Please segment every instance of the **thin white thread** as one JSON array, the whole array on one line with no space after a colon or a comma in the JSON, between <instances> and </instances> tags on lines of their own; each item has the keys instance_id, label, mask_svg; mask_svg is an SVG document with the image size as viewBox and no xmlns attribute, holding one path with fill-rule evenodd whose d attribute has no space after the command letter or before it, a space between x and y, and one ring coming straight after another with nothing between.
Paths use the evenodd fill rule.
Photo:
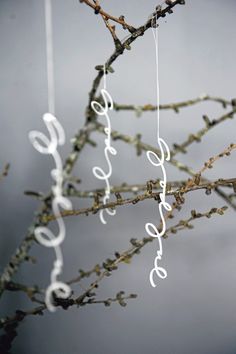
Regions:
<instances>
[{"instance_id":1,"label":"thin white thread","mask_svg":"<svg viewBox=\"0 0 236 354\"><path fill-rule=\"evenodd\" d=\"M159 57L158 48L159 42L158 38L157 21L157 17L153 17L152 22L152 31L154 39L155 47L156 71L156 88L157 110L156 118L157 132L157 143L160 150L160 157L152 151L147 151L146 155L149 161L153 166L157 167L161 167L162 175L162 180L160 180L160 186L162 190L160 194L159 213L161 218L162 230L158 230L156 226L152 223L146 223L145 228L146 232L152 237L157 238L159 243L159 248L157 251L157 255L154 260L154 266L150 272L149 277L150 282L153 288L157 286L154 280L154 275L162 279L167 278L167 272L165 268L159 266L158 261L162 259L163 252L162 241L161 237L165 234L166 228L166 223L163 211L163 208L168 211L172 210L171 209L171 205L165 201L166 195L166 188L167 178L164 163L166 159L167 162L170 158L170 153L169 148L167 144L164 139L160 138L160 95L159 72Z\"/></svg>"},{"instance_id":2,"label":"thin white thread","mask_svg":"<svg viewBox=\"0 0 236 354\"><path fill-rule=\"evenodd\" d=\"M47 73L48 95L48 110L51 114L55 115L55 97L54 76L54 69L53 48L53 40L52 19L52 11L51 0L45 0L45 19L46 41L46 49L47 69Z\"/></svg>"},{"instance_id":3,"label":"thin white thread","mask_svg":"<svg viewBox=\"0 0 236 354\"><path fill-rule=\"evenodd\" d=\"M53 215L57 221L59 233L56 236L49 228L42 226L35 228L34 234L37 241L42 245L54 249L56 258L54 262L50 277L51 281L45 292L45 303L49 311L53 312L57 309L54 304L54 295L64 299L69 297L71 293L70 287L66 284L58 280L58 276L62 273L64 263L63 258L62 251L60 246L65 239L66 231L64 222L61 216L60 208L71 211L72 207L71 201L63 196L63 163L57 148L65 143L65 134L62 126L55 116L54 80L53 57L52 21L52 17L51 0L45 0L45 14L46 36L47 64L48 98L48 105L49 113L44 113L43 118L44 122L48 130L49 138L44 134L38 131L31 131L29 134L30 141L36 150L43 154L51 155L55 163L55 168L51 171L51 175L55 183L52 187L52 207Z\"/></svg>"},{"instance_id":4,"label":"thin white thread","mask_svg":"<svg viewBox=\"0 0 236 354\"><path fill-rule=\"evenodd\" d=\"M97 166L93 167L93 173L96 178L100 180L104 180L106 185L105 192L103 199L103 204L106 205L110 198L111 187L110 184L110 178L112 174L112 165L110 160L109 153L112 155L116 155L117 153L116 149L111 146L111 123L110 118L108 112L109 110L113 110L113 100L111 96L106 89L106 63L103 69L104 73L103 88L101 91L101 94L104 102L104 106L95 100L91 102L91 106L93 110L96 114L100 116L104 116L106 120L106 126L104 129L106 136L104 142L105 142L104 153L107 164L108 170L106 173L101 167ZM103 210L100 210L99 216L102 223L107 225L107 222L104 217L104 211L109 215L112 216L116 214L116 210L107 208Z\"/></svg>"},{"instance_id":5,"label":"thin white thread","mask_svg":"<svg viewBox=\"0 0 236 354\"><path fill-rule=\"evenodd\" d=\"M152 31L154 39L155 45L155 53L156 71L156 93L157 111L157 134L157 141L159 141L160 137L160 107L159 109L160 103L160 92L159 73L159 47L158 30L156 26L155 30L152 26Z\"/></svg>"},{"instance_id":6,"label":"thin white thread","mask_svg":"<svg viewBox=\"0 0 236 354\"><path fill-rule=\"evenodd\" d=\"M107 86L106 73L106 64L104 64L103 69L103 75L104 73L103 78L103 87L105 90Z\"/></svg>"}]
</instances>

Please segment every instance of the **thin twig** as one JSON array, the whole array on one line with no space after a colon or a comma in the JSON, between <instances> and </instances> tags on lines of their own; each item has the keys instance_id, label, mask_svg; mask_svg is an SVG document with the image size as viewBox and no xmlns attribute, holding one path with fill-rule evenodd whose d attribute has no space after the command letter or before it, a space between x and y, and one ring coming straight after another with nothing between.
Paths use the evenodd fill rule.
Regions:
<instances>
[{"instance_id":1,"label":"thin twig","mask_svg":"<svg viewBox=\"0 0 236 354\"><path fill-rule=\"evenodd\" d=\"M149 199L153 199L159 201L161 192L154 192L150 191L152 192L147 192L143 194L140 194L134 197L130 198L126 198L124 199L120 196L116 201L112 201L106 204L93 204L93 206L76 210L62 211L61 214L62 217L74 216L83 215L96 214L100 210L109 209L113 209L117 207L132 204L136 204L142 201ZM183 186L177 189L173 190L166 191L166 196L174 196L185 193L184 194L195 191L200 190L208 190L206 191L213 190L220 186L224 186L233 187L236 182L236 177L231 179L220 179L210 182L200 184L196 184L188 181L185 186ZM47 223L52 221L56 219L56 215L50 214L52 215L47 215L43 217L42 221ZM190 180L193 181L194 179Z\"/></svg>"},{"instance_id":2,"label":"thin twig","mask_svg":"<svg viewBox=\"0 0 236 354\"><path fill-rule=\"evenodd\" d=\"M117 270L119 263L130 263L133 256L139 254L142 248L149 243L153 242L156 239L152 237L145 237L141 240L133 239L130 240L131 246L127 250L120 252L115 252L115 258L106 260L100 268L103 271L100 271L99 275L95 281L91 283L89 287L78 297L73 299L72 298L61 300L63 299L55 299L57 306L61 306L65 309L71 306L75 305L80 306L85 302L87 303L85 299L92 297L91 292L98 287L98 285L103 278L110 275L112 271ZM186 229L193 229L191 222L197 219L204 217L209 218L214 214L223 215L227 208L228 207L223 206L222 208L212 208L208 211L204 213L200 213L193 210L191 211L191 215L188 219L179 221L173 226L169 227L166 231L164 239L170 234L175 234L180 231ZM45 304L32 309L24 311L18 310L14 316L10 317L2 318L0 321L0 328L4 328L9 325L21 321L26 317L32 315L42 315L46 308ZM70 284L75 283L75 278L68 282ZM93 270L86 272L92 274ZM82 279L78 278L77 280L78 282Z\"/></svg>"},{"instance_id":3,"label":"thin twig","mask_svg":"<svg viewBox=\"0 0 236 354\"><path fill-rule=\"evenodd\" d=\"M159 106L159 109L164 110L172 110L177 113L178 113L181 108L187 107L206 101L218 102L219 103L225 108L228 106L232 106L232 101L227 100L219 97L215 97L205 94L204 94L196 98L176 103L164 104ZM117 111L126 110L130 111L134 111L139 115L144 112L151 111L156 111L157 109L157 105L148 104L142 105L122 104L114 103L114 109Z\"/></svg>"},{"instance_id":4,"label":"thin twig","mask_svg":"<svg viewBox=\"0 0 236 354\"><path fill-rule=\"evenodd\" d=\"M80 0L81 3L84 3L90 7L95 11L95 14L101 14L104 18L109 19L121 25L122 25L123 28L127 28L132 34L135 30L135 28L127 23L124 18L123 16L122 16L118 18L104 11L101 7L98 1L97 1L94 3L88 0Z\"/></svg>"},{"instance_id":5,"label":"thin twig","mask_svg":"<svg viewBox=\"0 0 236 354\"><path fill-rule=\"evenodd\" d=\"M216 119L211 120L205 115L204 114L203 118L205 122L205 127L201 129L197 132L189 135L188 137L183 143L179 144L173 144L174 149L170 152L172 157L179 153L179 152L184 153L188 152L187 151L187 147L188 147L194 142L200 142L203 136L206 134L213 128L220 124L229 119L233 119L235 115L236 111L236 107L234 109Z\"/></svg>"}]
</instances>

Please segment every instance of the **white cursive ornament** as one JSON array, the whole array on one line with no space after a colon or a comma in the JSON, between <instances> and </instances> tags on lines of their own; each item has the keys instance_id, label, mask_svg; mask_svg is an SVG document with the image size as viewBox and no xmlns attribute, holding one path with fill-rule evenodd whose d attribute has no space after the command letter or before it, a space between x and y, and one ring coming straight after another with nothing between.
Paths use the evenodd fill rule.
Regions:
<instances>
[{"instance_id":1,"label":"white cursive ornament","mask_svg":"<svg viewBox=\"0 0 236 354\"><path fill-rule=\"evenodd\" d=\"M51 175L56 184L52 186L52 208L55 219L57 220L59 232L56 236L49 228L42 226L37 227L34 233L36 238L39 243L46 247L54 248L56 257L51 274L51 283L46 290L45 301L47 308L51 311L55 311L55 307L53 304L53 293L60 298L68 298L71 293L70 287L66 284L58 280L58 276L62 273L63 263L63 258L61 248L60 246L64 240L66 232L64 222L61 216L60 209L61 208L68 210L72 209L71 201L63 196L63 169L61 157L57 149L58 145L63 145L65 141L65 136L63 128L55 116L49 113L43 114L43 119L49 133L49 138L44 134L38 131L31 131L29 134L29 138L32 144L37 151L43 154L47 154L53 157L55 164L55 168L51 171Z\"/></svg>"},{"instance_id":2,"label":"white cursive ornament","mask_svg":"<svg viewBox=\"0 0 236 354\"><path fill-rule=\"evenodd\" d=\"M113 101L111 96L106 89L106 69L104 65L104 86L101 92L102 97L104 102L102 106L98 101L91 101L91 106L93 110L97 115L105 117L106 122L106 126L104 130L106 137L104 141L105 142L104 153L107 164L107 171L104 171L101 167L95 166L93 169L93 173L96 178L100 180L104 180L106 185L105 192L103 199L104 206L109 201L111 188L110 183L110 178L112 174L112 166L109 154L114 155L118 154L115 148L111 146L111 123L110 118L108 114L109 110L113 110ZM104 217L104 211L108 214L112 216L116 214L116 211L108 208L104 209L106 210L100 210L100 219L103 224L107 223Z\"/></svg>"},{"instance_id":3,"label":"white cursive ornament","mask_svg":"<svg viewBox=\"0 0 236 354\"><path fill-rule=\"evenodd\" d=\"M166 187L167 179L165 167L165 160L168 161L170 160L170 153L169 148L167 144L164 139L160 138L160 111L159 107L160 103L159 73L158 72L159 68L158 55L158 41L157 18L153 17L152 30L154 38L155 46L156 68L156 74L157 114L157 144L160 150L160 157L152 151L147 151L146 155L149 161L152 165L156 167L160 167L162 172L162 178L160 181L160 186L162 190L160 194L159 212L161 219L161 223L162 229L158 230L156 226L152 223L146 223L145 227L146 231L150 236L158 239L159 244L159 248L157 251L157 255L154 261L154 266L150 272L149 279L152 287L156 287L156 284L154 280L154 275L162 279L167 278L167 272L165 268L159 266L158 261L162 259L163 252L162 241L162 237L165 233L166 229L166 223L163 210L171 211L171 206L166 200Z\"/></svg>"},{"instance_id":4,"label":"white cursive ornament","mask_svg":"<svg viewBox=\"0 0 236 354\"><path fill-rule=\"evenodd\" d=\"M55 183L52 187L52 209L54 217L57 222L59 231L56 236L49 228L42 226L35 228L34 232L36 240L45 247L53 248L55 252L56 260L54 261L53 268L51 272L51 284L47 287L45 297L45 303L48 309L52 312L56 310L53 299L53 295L64 299L69 297L71 293L71 290L69 286L63 282L58 280L58 276L62 273L63 263L63 257L61 247L61 245L64 240L66 232L65 225L60 212L60 208L67 210L73 209L70 200L63 196L63 169L62 160L57 149L59 145L63 145L65 142L65 134L63 128L55 116L54 74L53 65L53 48L52 25L52 15L51 0L45 0L45 16L46 38L47 68L48 92L48 108L50 113L46 113L42 116L49 133L49 138L44 134L38 131L31 131L29 134L29 138L32 144L37 151L43 154L51 155L53 157L55 164L55 168L51 171L51 175Z\"/></svg>"}]
</instances>

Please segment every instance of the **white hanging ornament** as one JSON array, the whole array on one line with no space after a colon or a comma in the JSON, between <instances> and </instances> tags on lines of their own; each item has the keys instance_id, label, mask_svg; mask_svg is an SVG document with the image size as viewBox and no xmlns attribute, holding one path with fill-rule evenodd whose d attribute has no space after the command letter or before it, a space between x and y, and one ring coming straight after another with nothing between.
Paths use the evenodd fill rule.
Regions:
<instances>
[{"instance_id":1,"label":"white hanging ornament","mask_svg":"<svg viewBox=\"0 0 236 354\"><path fill-rule=\"evenodd\" d=\"M157 129L157 144L159 148L160 152L160 158L156 153L152 151L147 151L146 155L149 161L153 166L161 168L162 175L162 179L160 181L161 192L160 195L159 212L161 220L162 228L160 232L153 223L146 223L145 229L149 236L154 237L158 239L159 247L157 251L157 255L154 261L154 266L150 272L149 279L152 287L156 287L156 283L154 280L154 275L162 279L167 278L167 273L166 269L160 266L159 262L162 258L163 252L162 241L162 237L166 231L166 223L164 214L163 209L171 212L171 206L166 200L166 190L167 178L166 171L164 166L165 162L170 160L170 153L169 148L166 142L160 136L160 96L159 73L159 58L158 47L159 43L158 39L157 18L155 15L152 20L152 31L154 39L155 45L156 71L156 87L157 113L156 117Z\"/></svg>"},{"instance_id":2,"label":"white hanging ornament","mask_svg":"<svg viewBox=\"0 0 236 354\"><path fill-rule=\"evenodd\" d=\"M104 150L104 155L106 160L107 166L107 171L105 171L100 167L96 165L93 169L93 174L97 179L105 181L105 193L103 199L103 205L107 204L110 198L111 189L110 182L110 178L112 174L112 166L109 154L116 155L117 153L116 149L111 145L111 121L109 115L109 110L113 110L113 100L106 88L106 66L105 64L103 69L104 75L104 84L101 93L103 101L103 105L96 101L91 101L91 106L93 110L97 115L105 118L106 124L104 131L106 136L104 141L105 145ZM108 215L112 216L116 214L116 210L108 208L100 211L100 219L103 224L108 224L104 216L104 210Z\"/></svg>"},{"instance_id":3,"label":"white hanging ornament","mask_svg":"<svg viewBox=\"0 0 236 354\"><path fill-rule=\"evenodd\" d=\"M52 21L51 0L45 0L45 14L46 36L47 66L48 92L48 103L49 113L45 113L43 116L43 120L48 130L49 138L41 132L37 131L31 131L29 134L29 138L32 144L37 151L43 154L51 155L55 163L55 168L51 171L51 175L55 183L52 187L52 209L54 217L57 221L59 233L56 235L48 228L44 226L37 227L34 232L36 240L45 247L53 248L55 253L56 258L53 265L50 278L51 282L49 286L47 287L45 295L45 303L49 311L54 312L56 309L53 297L55 295L59 298L65 299L69 297L71 293L70 287L65 283L58 280L59 275L61 275L64 263L62 254L61 245L65 238L66 232L64 221L61 215L60 208L67 210L72 210L72 205L70 200L63 196L63 183L64 179L63 172L63 163L57 148L65 143L65 134L62 126L55 116L54 74L53 61Z\"/></svg>"}]
</instances>

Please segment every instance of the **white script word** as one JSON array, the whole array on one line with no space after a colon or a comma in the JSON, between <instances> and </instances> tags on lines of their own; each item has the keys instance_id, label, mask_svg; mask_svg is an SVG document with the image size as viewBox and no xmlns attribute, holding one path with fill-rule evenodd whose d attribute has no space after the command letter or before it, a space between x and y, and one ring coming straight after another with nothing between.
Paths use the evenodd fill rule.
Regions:
<instances>
[{"instance_id":1,"label":"white script word","mask_svg":"<svg viewBox=\"0 0 236 354\"><path fill-rule=\"evenodd\" d=\"M155 257L153 269L150 272L149 279L152 287L156 287L156 283L154 281L154 274L156 274L159 278L164 279L167 277L167 271L162 267L158 266L158 261L161 260L163 252L162 241L161 237L165 234L166 230L166 224L165 217L163 213L163 208L168 211L171 211L172 209L170 204L166 202L166 186L167 180L166 171L164 165L165 160L168 161L170 160L170 153L169 148L167 144L160 136L160 96L159 73L159 63L158 46L159 44L157 24L157 14L152 18L152 30L155 46L156 72L156 91L157 113L156 117L157 129L157 143L160 150L160 157L152 151L147 151L147 157L151 164L156 167L160 167L162 172L162 180L160 180L160 186L162 190L160 194L159 212L161 219L161 226L162 228L160 232L153 223L146 223L145 228L147 233L152 237L157 237L159 244L159 248L157 251L157 256Z\"/></svg>"},{"instance_id":2,"label":"white script word","mask_svg":"<svg viewBox=\"0 0 236 354\"><path fill-rule=\"evenodd\" d=\"M106 126L104 130L106 137L104 141L105 143L104 153L108 168L106 173L102 168L97 166L93 168L93 173L97 179L105 181L106 185L105 194L103 198L103 204L105 205L110 198L110 194L111 188L109 179L112 174L112 167L110 159L109 154L116 155L117 152L115 148L111 146L111 122L108 113L108 109L113 110L113 101L111 96L105 88L101 90L102 97L104 101L104 107L99 102L95 101L91 101L91 106L93 110L96 114L100 116L104 116L106 120ZM103 224L107 223L105 219L103 213L105 211L100 209L100 219ZM115 215L116 211L108 208L104 210L106 211L110 215Z\"/></svg>"},{"instance_id":3,"label":"white script word","mask_svg":"<svg viewBox=\"0 0 236 354\"><path fill-rule=\"evenodd\" d=\"M69 286L61 281L58 280L58 276L62 273L63 263L63 258L62 251L60 246L64 239L66 234L65 225L60 212L60 207L66 210L72 209L71 201L63 196L63 170L62 161L58 151L57 150L58 145L63 145L65 141L65 136L63 128L55 116L50 113L45 113L43 117L44 122L48 130L50 138L38 131L31 131L29 134L29 138L32 144L37 151L43 154L48 154L53 157L55 164L55 168L51 171L51 175L55 183L52 187L52 192L53 196L52 203L52 208L54 216L57 221L59 230L58 235L54 235L52 231L48 228L43 226L37 227L34 232L37 241L44 246L54 248L56 259L53 264L53 268L51 272L51 284L47 287L45 297L45 304L50 311L54 312L56 308L53 303L53 293L59 298L67 298L71 295L71 290Z\"/></svg>"},{"instance_id":4,"label":"white script word","mask_svg":"<svg viewBox=\"0 0 236 354\"><path fill-rule=\"evenodd\" d=\"M165 234L166 228L166 223L165 218L163 212L163 208L170 212L171 208L171 205L165 201L166 193L166 185L167 181L165 168L164 165L164 160L168 161L170 158L170 152L168 146L163 139L159 138L158 140L158 144L160 148L161 155L160 159L157 154L152 151L147 151L147 157L151 164L157 167L161 167L163 178L160 182L160 186L162 190L160 194L159 212L161 219L162 230L160 232L157 228L153 223L146 223L145 227L146 231L149 235L158 239L159 244L159 248L157 251L157 255L154 261L154 266L150 273L149 278L150 282L153 287L157 287L153 279L155 273L159 278L163 279L167 277L167 271L162 267L158 266L158 260L161 260L163 252L162 241L161 237ZM165 150L166 152L166 159L165 156Z\"/></svg>"}]
</instances>

